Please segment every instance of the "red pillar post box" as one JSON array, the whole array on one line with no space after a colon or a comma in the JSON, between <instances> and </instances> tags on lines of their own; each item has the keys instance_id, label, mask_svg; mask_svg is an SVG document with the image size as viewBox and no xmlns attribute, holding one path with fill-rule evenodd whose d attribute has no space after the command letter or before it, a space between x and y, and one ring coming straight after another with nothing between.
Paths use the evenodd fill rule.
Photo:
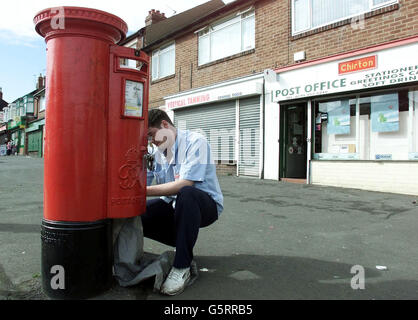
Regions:
<instances>
[{"instance_id":1,"label":"red pillar post box","mask_svg":"<svg viewBox=\"0 0 418 320\"><path fill-rule=\"evenodd\" d=\"M41 11L34 17L37 32L44 37L47 44L46 107L44 174L44 217L42 221L42 275L44 291L52 298L86 298L104 291L110 287L112 276L112 219L137 216L145 212L146 198L146 172L143 159L146 153L149 70L149 57L140 51L115 45L126 36L127 24L117 16L98 10L74 7L61 7ZM136 60L140 68L130 69L120 64L123 59Z\"/></svg>"}]
</instances>

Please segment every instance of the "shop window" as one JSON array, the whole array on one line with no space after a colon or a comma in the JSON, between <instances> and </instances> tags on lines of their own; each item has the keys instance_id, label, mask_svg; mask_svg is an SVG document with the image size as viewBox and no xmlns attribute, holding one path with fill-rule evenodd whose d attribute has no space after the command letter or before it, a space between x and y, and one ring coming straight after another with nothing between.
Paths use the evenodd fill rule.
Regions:
<instances>
[{"instance_id":1,"label":"shop window","mask_svg":"<svg viewBox=\"0 0 418 320\"><path fill-rule=\"evenodd\" d=\"M408 120L409 114L408 91L404 90L398 92L368 96L359 98L360 107L359 124L360 122L359 141L360 148L359 153L360 160L408 160Z\"/></svg>"},{"instance_id":2,"label":"shop window","mask_svg":"<svg viewBox=\"0 0 418 320\"><path fill-rule=\"evenodd\" d=\"M18 132L14 132L13 134L12 132L11 139L13 142L15 146L17 146L19 141L18 142L19 135L18 137Z\"/></svg>"},{"instance_id":3,"label":"shop window","mask_svg":"<svg viewBox=\"0 0 418 320\"><path fill-rule=\"evenodd\" d=\"M315 108L315 140L314 151L316 159L356 159L356 101L355 97L345 99L328 101L316 103Z\"/></svg>"},{"instance_id":4,"label":"shop window","mask_svg":"<svg viewBox=\"0 0 418 320\"><path fill-rule=\"evenodd\" d=\"M198 32L199 38L198 63L201 65L227 57L248 50L255 48L255 16L253 8L249 8L233 16L228 17L213 24Z\"/></svg>"},{"instance_id":5,"label":"shop window","mask_svg":"<svg viewBox=\"0 0 418 320\"><path fill-rule=\"evenodd\" d=\"M398 2L398 0L316 0L292 0L292 10L293 14L292 23L293 34L304 32L318 28L363 14L384 6L390 5Z\"/></svg>"},{"instance_id":6,"label":"shop window","mask_svg":"<svg viewBox=\"0 0 418 320\"><path fill-rule=\"evenodd\" d=\"M409 157L410 160L418 160L418 88L415 88L415 90L411 90L408 95L409 105L409 127L411 128L410 132Z\"/></svg>"},{"instance_id":7,"label":"shop window","mask_svg":"<svg viewBox=\"0 0 418 320\"><path fill-rule=\"evenodd\" d=\"M370 95L365 95L337 100L320 102L315 102L315 130L314 159L366 160L418 160L418 97L417 90L406 90L393 91Z\"/></svg>"}]
</instances>

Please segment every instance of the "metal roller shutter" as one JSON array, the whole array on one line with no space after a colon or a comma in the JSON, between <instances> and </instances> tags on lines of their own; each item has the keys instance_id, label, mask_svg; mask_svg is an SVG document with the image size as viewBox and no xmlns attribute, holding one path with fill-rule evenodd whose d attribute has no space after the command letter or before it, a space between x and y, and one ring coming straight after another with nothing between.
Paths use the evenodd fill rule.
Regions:
<instances>
[{"instance_id":1,"label":"metal roller shutter","mask_svg":"<svg viewBox=\"0 0 418 320\"><path fill-rule=\"evenodd\" d=\"M260 96L239 100L239 124L240 122L239 130L240 134L239 143L240 148L238 169L239 175L255 176L259 176L260 154Z\"/></svg>"},{"instance_id":2,"label":"metal roller shutter","mask_svg":"<svg viewBox=\"0 0 418 320\"><path fill-rule=\"evenodd\" d=\"M235 131L236 127L235 123L236 117L236 101L227 101L220 103L210 104L187 108L183 109L175 110L174 115L174 123L177 128L185 130L186 129L198 132L204 135L207 139L211 146L213 157L215 161L219 160L224 161L236 161L235 156Z\"/></svg>"}]
</instances>

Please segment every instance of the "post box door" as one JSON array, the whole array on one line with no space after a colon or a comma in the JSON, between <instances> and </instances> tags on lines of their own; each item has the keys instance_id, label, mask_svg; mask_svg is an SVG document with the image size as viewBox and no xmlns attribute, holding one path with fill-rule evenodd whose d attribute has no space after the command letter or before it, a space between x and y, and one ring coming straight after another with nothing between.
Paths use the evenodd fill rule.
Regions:
<instances>
[{"instance_id":1,"label":"post box door","mask_svg":"<svg viewBox=\"0 0 418 320\"><path fill-rule=\"evenodd\" d=\"M149 57L143 52L129 48L112 46L110 57L109 101L108 120L108 148L107 152L108 174L107 179L108 199L107 214L108 218L125 218L137 216L145 212L146 204L146 169L143 156L147 153L147 129L149 74ZM136 60L141 67L137 69L128 68L122 64L123 59Z\"/></svg>"}]
</instances>

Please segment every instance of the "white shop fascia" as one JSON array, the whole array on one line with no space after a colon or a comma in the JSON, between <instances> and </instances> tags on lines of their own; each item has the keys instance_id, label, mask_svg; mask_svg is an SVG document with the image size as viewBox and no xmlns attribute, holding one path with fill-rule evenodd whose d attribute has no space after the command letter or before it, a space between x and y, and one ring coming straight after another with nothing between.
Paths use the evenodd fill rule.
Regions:
<instances>
[{"instance_id":1,"label":"white shop fascia","mask_svg":"<svg viewBox=\"0 0 418 320\"><path fill-rule=\"evenodd\" d=\"M252 76L235 79L230 81L219 83L209 86L182 92L178 94L165 97L165 104L164 109L168 112L181 108L189 107L198 105L218 102L228 100L233 100L255 95L259 95L263 93L263 74L252 75Z\"/></svg>"},{"instance_id":2,"label":"white shop fascia","mask_svg":"<svg viewBox=\"0 0 418 320\"><path fill-rule=\"evenodd\" d=\"M373 89L402 84L418 81L418 37L413 37L392 47L388 44L348 54L337 60L330 58L290 67L275 71L278 73L277 81L269 85L271 103L297 99L304 99L318 96Z\"/></svg>"}]
</instances>

